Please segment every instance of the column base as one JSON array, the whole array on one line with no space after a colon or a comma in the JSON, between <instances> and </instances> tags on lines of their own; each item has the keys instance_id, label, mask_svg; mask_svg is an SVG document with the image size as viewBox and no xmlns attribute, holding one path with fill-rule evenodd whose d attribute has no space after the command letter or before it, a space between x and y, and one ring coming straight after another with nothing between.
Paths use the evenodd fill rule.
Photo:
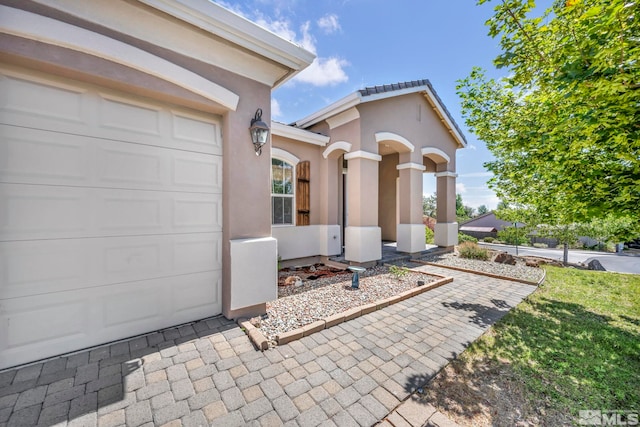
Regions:
<instances>
[{"instance_id":1,"label":"column base","mask_svg":"<svg viewBox=\"0 0 640 427\"><path fill-rule=\"evenodd\" d=\"M372 226L368 227L358 227L350 226L345 228L345 259L352 262L364 263L372 261L376 261L382 258L381 228Z\"/></svg>"},{"instance_id":2,"label":"column base","mask_svg":"<svg viewBox=\"0 0 640 427\"><path fill-rule=\"evenodd\" d=\"M230 294L230 305L223 314L228 318L233 318L235 313L242 312L243 309L255 306L277 299L277 239L271 237L230 240L230 267L231 285L229 290Z\"/></svg>"},{"instance_id":3,"label":"column base","mask_svg":"<svg viewBox=\"0 0 640 427\"><path fill-rule=\"evenodd\" d=\"M436 223L434 230L434 242L437 246L444 247L449 247L454 246L458 244L458 222L453 222L451 223Z\"/></svg>"},{"instance_id":4,"label":"column base","mask_svg":"<svg viewBox=\"0 0 640 427\"><path fill-rule=\"evenodd\" d=\"M319 233L320 255L325 256L339 255L341 252L341 241L340 236L341 234L339 225L319 225Z\"/></svg>"},{"instance_id":5,"label":"column base","mask_svg":"<svg viewBox=\"0 0 640 427\"><path fill-rule=\"evenodd\" d=\"M412 253L420 252L425 250L425 226L422 224L397 224L397 249L399 252Z\"/></svg>"}]
</instances>

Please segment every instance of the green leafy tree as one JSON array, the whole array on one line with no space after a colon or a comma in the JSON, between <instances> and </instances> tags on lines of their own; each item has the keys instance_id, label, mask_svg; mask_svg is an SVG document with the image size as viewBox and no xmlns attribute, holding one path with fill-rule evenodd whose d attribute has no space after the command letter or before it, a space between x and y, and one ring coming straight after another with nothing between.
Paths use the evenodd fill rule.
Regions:
<instances>
[{"instance_id":1,"label":"green leafy tree","mask_svg":"<svg viewBox=\"0 0 640 427\"><path fill-rule=\"evenodd\" d=\"M486 205L482 204L484 205L480 205L477 210L477 215L483 215L489 212L489 210Z\"/></svg>"},{"instance_id":2,"label":"green leafy tree","mask_svg":"<svg viewBox=\"0 0 640 427\"><path fill-rule=\"evenodd\" d=\"M595 219L587 223L582 225L580 233L585 236L591 237L599 242L599 246L602 250L603 245L607 243L617 243L637 237L639 232L636 228L634 223L629 217L619 218L610 215L601 219Z\"/></svg>"},{"instance_id":3,"label":"green leafy tree","mask_svg":"<svg viewBox=\"0 0 640 427\"><path fill-rule=\"evenodd\" d=\"M486 143L496 159L484 165L495 175L488 183L506 204L519 204L534 209L540 224L546 224L568 240L574 224L609 215L639 224L640 186L640 11L637 1L619 0L558 0L540 16L533 16L535 2L531 0L504 0L494 7L495 14L487 21L490 36L499 38L502 52L494 61L496 67L506 69L508 77L497 80L487 78L483 70L474 68L469 76L459 82L458 92L462 100L463 115L470 130Z\"/></svg>"},{"instance_id":4,"label":"green leafy tree","mask_svg":"<svg viewBox=\"0 0 640 427\"><path fill-rule=\"evenodd\" d=\"M468 220L473 217L474 212L474 208L464 205L461 194L457 193L456 196L456 214L458 222L462 222Z\"/></svg>"},{"instance_id":5,"label":"green leafy tree","mask_svg":"<svg viewBox=\"0 0 640 427\"><path fill-rule=\"evenodd\" d=\"M524 228L512 226L509 226L497 232L498 239L508 244L513 245L525 245L529 244L529 239L527 236L527 230Z\"/></svg>"},{"instance_id":6,"label":"green leafy tree","mask_svg":"<svg viewBox=\"0 0 640 427\"><path fill-rule=\"evenodd\" d=\"M434 218L436 217L437 207L437 200L436 193L432 195L428 196L423 195L423 214L428 216Z\"/></svg>"},{"instance_id":7,"label":"green leafy tree","mask_svg":"<svg viewBox=\"0 0 640 427\"><path fill-rule=\"evenodd\" d=\"M563 259L564 265L568 263L568 246L577 242L581 233L582 228L580 224L573 224L558 224L554 225L546 224L542 224L538 225L537 229L539 236L555 239L560 243L563 244Z\"/></svg>"}]
</instances>

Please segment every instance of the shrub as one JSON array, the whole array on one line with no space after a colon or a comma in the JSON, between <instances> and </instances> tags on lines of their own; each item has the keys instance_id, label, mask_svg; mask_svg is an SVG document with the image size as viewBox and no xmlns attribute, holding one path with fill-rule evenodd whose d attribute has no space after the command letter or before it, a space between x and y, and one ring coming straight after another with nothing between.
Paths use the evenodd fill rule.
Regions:
<instances>
[{"instance_id":1,"label":"shrub","mask_svg":"<svg viewBox=\"0 0 640 427\"><path fill-rule=\"evenodd\" d=\"M548 248L548 245L544 243L535 243L532 245L536 248Z\"/></svg>"},{"instance_id":2,"label":"shrub","mask_svg":"<svg viewBox=\"0 0 640 427\"><path fill-rule=\"evenodd\" d=\"M389 268L389 272L397 279L399 280L408 274L409 270L405 267L399 267L395 265L391 265Z\"/></svg>"},{"instance_id":3,"label":"shrub","mask_svg":"<svg viewBox=\"0 0 640 427\"><path fill-rule=\"evenodd\" d=\"M479 241L476 238L462 233L458 233L458 242L460 243L467 242L471 242L476 243Z\"/></svg>"},{"instance_id":4,"label":"shrub","mask_svg":"<svg viewBox=\"0 0 640 427\"><path fill-rule=\"evenodd\" d=\"M520 228L516 229L515 227L507 227L502 230L498 231L498 238L504 241L509 244L513 245L517 244L520 245L524 245L529 244L529 239L526 235L526 230Z\"/></svg>"},{"instance_id":5,"label":"shrub","mask_svg":"<svg viewBox=\"0 0 640 427\"><path fill-rule=\"evenodd\" d=\"M433 244L434 242L434 232L429 227L425 226L425 243L428 244Z\"/></svg>"},{"instance_id":6,"label":"shrub","mask_svg":"<svg viewBox=\"0 0 640 427\"><path fill-rule=\"evenodd\" d=\"M459 246L458 250L460 258L483 260L489 260L489 255L487 249L479 247L476 243L472 242L464 242Z\"/></svg>"},{"instance_id":7,"label":"shrub","mask_svg":"<svg viewBox=\"0 0 640 427\"><path fill-rule=\"evenodd\" d=\"M496 239L492 237L488 236L490 237L487 237L483 238L483 241L487 243L493 243Z\"/></svg>"}]
</instances>

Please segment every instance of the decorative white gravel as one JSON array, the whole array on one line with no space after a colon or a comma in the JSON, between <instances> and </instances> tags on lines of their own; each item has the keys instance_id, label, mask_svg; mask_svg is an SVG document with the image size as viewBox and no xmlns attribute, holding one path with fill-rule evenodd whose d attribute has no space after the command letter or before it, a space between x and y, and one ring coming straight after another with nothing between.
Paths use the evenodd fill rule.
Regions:
<instances>
[{"instance_id":1,"label":"decorative white gravel","mask_svg":"<svg viewBox=\"0 0 640 427\"><path fill-rule=\"evenodd\" d=\"M525 265L525 262L520 259L516 258L516 265L502 264L490 261L486 261L461 258L452 253L420 258L421 260L434 263L494 274L511 278L519 279L533 282L537 282L542 279L544 272L541 268L529 267Z\"/></svg>"},{"instance_id":2,"label":"decorative white gravel","mask_svg":"<svg viewBox=\"0 0 640 427\"><path fill-rule=\"evenodd\" d=\"M273 345L278 334L293 330L316 321L347 310L391 297L404 291L418 286L418 280L422 281L426 284L435 281L438 277L410 271L400 278L397 278L389 272L387 267L377 266L361 274L358 289L351 289L351 272L327 278L310 281L299 287L290 286L280 290L280 294L296 292L288 296L282 296L276 300L267 303L267 314L261 318L260 330Z\"/></svg>"},{"instance_id":3,"label":"decorative white gravel","mask_svg":"<svg viewBox=\"0 0 640 427\"><path fill-rule=\"evenodd\" d=\"M355 290L351 288L352 273L347 271L333 276L319 278L315 280L303 280L303 285L298 287L294 286L279 287L279 299L267 303L267 313L261 319L260 329L272 346L276 344L277 335L303 326L356 307L385 299L417 286L418 279L427 283L437 280L436 276L410 271L400 279L392 275L387 267L377 266L361 274L359 289ZM494 274L511 278L537 282L544 276L543 269L526 266L523 260L516 258L517 262L515 266L487 261L460 258L455 253L423 257L421 260L434 263ZM287 275L296 275L294 271Z\"/></svg>"}]
</instances>

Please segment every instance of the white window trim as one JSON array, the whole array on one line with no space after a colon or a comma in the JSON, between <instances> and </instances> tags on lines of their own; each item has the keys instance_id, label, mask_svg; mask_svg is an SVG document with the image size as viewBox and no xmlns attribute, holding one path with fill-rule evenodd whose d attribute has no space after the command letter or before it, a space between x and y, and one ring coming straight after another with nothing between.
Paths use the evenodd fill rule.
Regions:
<instances>
[{"instance_id":1,"label":"white window trim","mask_svg":"<svg viewBox=\"0 0 640 427\"><path fill-rule=\"evenodd\" d=\"M286 162L295 166L300 162L300 159L294 155L280 148L272 147L271 154L271 158L275 158Z\"/></svg>"},{"instance_id":2,"label":"white window trim","mask_svg":"<svg viewBox=\"0 0 640 427\"><path fill-rule=\"evenodd\" d=\"M279 228L284 227L295 227L296 225L297 214L296 209L296 189L297 183L296 166L301 160L294 155L284 150L278 148L272 147L271 159L275 159L283 161L293 166L292 175L293 191L293 195L276 194L271 191L271 200L273 200L273 196L291 198L292 200L292 224L273 224L273 211L271 211L272 218L271 219L271 226ZM270 188L273 189L273 177L270 173Z\"/></svg>"}]
</instances>

